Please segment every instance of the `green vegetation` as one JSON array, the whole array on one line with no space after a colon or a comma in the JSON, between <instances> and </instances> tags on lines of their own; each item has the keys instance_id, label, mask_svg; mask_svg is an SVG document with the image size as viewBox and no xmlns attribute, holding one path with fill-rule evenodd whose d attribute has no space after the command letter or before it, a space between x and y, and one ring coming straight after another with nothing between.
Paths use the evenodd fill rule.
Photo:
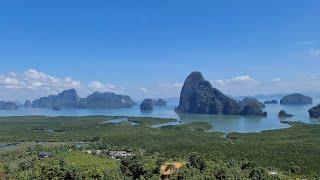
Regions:
<instances>
[{"instance_id":1,"label":"green vegetation","mask_svg":"<svg viewBox=\"0 0 320 180\"><path fill-rule=\"evenodd\" d=\"M112 179L119 178L120 170L120 164L118 161L109 159L109 158L104 157L104 158L88 154L85 154L81 152L64 152L53 158L59 159L63 159L68 166L72 166L79 172L83 172L83 176L88 178L89 177L107 177Z\"/></svg>"},{"instance_id":2,"label":"green vegetation","mask_svg":"<svg viewBox=\"0 0 320 180\"><path fill-rule=\"evenodd\" d=\"M172 125L162 126L161 129L164 130L183 130L200 131L207 131L212 129L212 125L204 122L193 122L193 123L177 125Z\"/></svg>"},{"instance_id":3,"label":"green vegetation","mask_svg":"<svg viewBox=\"0 0 320 180\"><path fill-rule=\"evenodd\" d=\"M30 116L28 117L6 117L0 118L0 144L4 143L21 142L21 144L8 148L0 148L0 167L11 179L21 179L18 177L27 177L44 179L51 176L47 173L52 165L55 169L53 173L59 177L70 177L95 178L128 179L144 177L146 179L156 179L160 176L159 169L163 162L178 161L188 162L187 165L170 177L174 179L234 179L231 177L237 177L241 179L263 179L274 178L269 172L276 172L276 177L282 179L304 178L313 179L319 178L320 170L320 125L315 125L296 123L289 129L266 131L259 133L249 133L245 134L233 133L224 137L222 133L205 132L213 127L209 124L203 123L182 124L177 126L165 126L158 128L149 127L156 124L172 122L174 120L166 119L140 118L136 117L128 119L139 124L134 126L127 123L113 124L103 124L102 122L119 118L99 116L89 117L52 117ZM131 150L137 155L113 161L108 154L93 155L83 153L84 149L121 150ZM54 152L54 157L40 161L37 154L41 151ZM87 144L77 149L76 144ZM52 132L40 130L52 129ZM47 174L41 178L39 174ZM41 131L33 131L37 128Z\"/></svg>"},{"instance_id":4,"label":"green vegetation","mask_svg":"<svg viewBox=\"0 0 320 180\"><path fill-rule=\"evenodd\" d=\"M175 119L165 118L159 118L143 117L129 117L128 120L130 122L136 123L142 125L146 126L150 126L162 124L167 123L173 122L177 121Z\"/></svg>"}]
</instances>

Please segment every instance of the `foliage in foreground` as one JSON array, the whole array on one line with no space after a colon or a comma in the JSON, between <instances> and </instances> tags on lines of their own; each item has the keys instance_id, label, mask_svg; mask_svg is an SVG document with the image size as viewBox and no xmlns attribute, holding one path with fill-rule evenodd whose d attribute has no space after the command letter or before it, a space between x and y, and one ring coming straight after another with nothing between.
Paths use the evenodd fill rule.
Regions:
<instances>
[{"instance_id":1,"label":"foliage in foreground","mask_svg":"<svg viewBox=\"0 0 320 180\"><path fill-rule=\"evenodd\" d=\"M235 133L229 134L226 139L222 133L210 132L202 132L208 129L211 125L201 123L177 126L169 126L161 128L150 128L149 125L153 118L143 118L140 125L132 126L128 123L112 124L104 124L104 122L118 117L91 116L93 117L11 117L0 118L0 142L6 143L15 142L34 142L77 143L87 142L104 149L132 149L136 151L142 149L146 152L144 157L151 157L152 154L157 153L162 160L168 160L173 159L184 160L188 159L190 154L195 152L201 155L209 165L213 162L220 161L225 163L232 161L240 162L244 158L251 162L256 162L262 169L275 168L286 174L293 174L298 177L309 177L310 180L320 174L319 166L320 162L320 125L311 125L299 123L288 129L269 131L258 133L241 134ZM12 160L13 158L8 156L4 157L0 152L1 160L6 158L9 165L13 163L18 164L21 159ZM19 155L29 157L29 162L31 155L22 150ZM196 175L197 171L188 167L187 172ZM157 124L161 122L161 119L156 119ZM201 171L201 175L208 174ZM133 118L136 120L140 118Z\"/></svg>"},{"instance_id":2,"label":"foliage in foreground","mask_svg":"<svg viewBox=\"0 0 320 180\"><path fill-rule=\"evenodd\" d=\"M71 146L62 145L49 149L44 146L36 145L23 150L27 153L23 156L18 152L11 152L5 155L11 154L11 160L18 160L18 166L6 167L1 170L6 173L8 179L116 179L155 179L164 178L159 169L164 162L183 161L187 162L182 168L176 169L175 173L164 177L172 179L205 179L209 180L222 179L281 179L285 179L294 178L290 174L286 174L275 169L276 175L270 175L271 170L262 167L255 163L245 160L237 161L233 160L228 162L214 159L208 159L196 153L190 154L187 159L182 160L176 159L166 159L158 154L148 155L143 151L138 151L136 156L125 158L118 160L110 159L110 157L103 155L84 154L86 153L74 149L68 150ZM43 159L37 158L36 154L42 150L50 150L55 153L54 157ZM20 154L19 157L15 155Z\"/></svg>"}]
</instances>

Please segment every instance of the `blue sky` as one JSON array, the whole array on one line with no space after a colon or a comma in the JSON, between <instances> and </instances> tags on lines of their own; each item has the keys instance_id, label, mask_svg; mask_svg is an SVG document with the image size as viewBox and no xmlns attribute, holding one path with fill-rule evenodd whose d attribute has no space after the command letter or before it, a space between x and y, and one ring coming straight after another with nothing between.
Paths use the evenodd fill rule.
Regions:
<instances>
[{"instance_id":1,"label":"blue sky","mask_svg":"<svg viewBox=\"0 0 320 180\"><path fill-rule=\"evenodd\" d=\"M198 70L216 87L231 95L266 94L294 91L309 92L320 92L320 75L319 71L320 59L320 10L320 1L316 0L272 0L266 1L246 0L240 1L220 0L127 0L107 1L57 0L53 1L33 0L1 0L0 8L0 99L22 99L28 97L32 98L60 91L74 86L84 96L93 91L109 91L128 94L137 98L162 96L167 97L178 96L181 86L185 78L191 71Z\"/></svg>"}]
</instances>

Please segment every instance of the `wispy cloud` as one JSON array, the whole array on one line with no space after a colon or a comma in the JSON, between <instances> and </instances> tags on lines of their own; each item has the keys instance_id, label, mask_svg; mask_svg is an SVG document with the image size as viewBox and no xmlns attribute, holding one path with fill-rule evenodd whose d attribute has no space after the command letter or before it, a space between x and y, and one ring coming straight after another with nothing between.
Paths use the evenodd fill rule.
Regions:
<instances>
[{"instance_id":1,"label":"wispy cloud","mask_svg":"<svg viewBox=\"0 0 320 180\"><path fill-rule=\"evenodd\" d=\"M138 89L144 93L148 92L149 90L146 88L142 87Z\"/></svg>"},{"instance_id":2,"label":"wispy cloud","mask_svg":"<svg viewBox=\"0 0 320 180\"><path fill-rule=\"evenodd\" d=\"M0 75L0 85L4 86L5 88L9 88L13 89L15 88L22 89L20 88L33 89L44 89L54 91L61 89L72 88L76 88L80 86L80 81L73 80L71 77L59 78L48 75L42 72L40 72L34 69L30 69L28 70L22 74L17 74L19 73L12 72L6 75Z\"/></svg>"},{"instance_id":3,"label":"wispy cloud","mask_svg":"<svg viewBox=\"0 0 320 180\"><path fill-rule=\"evenodd\" d=\"M313 49L309 51L308 54L310 56L315 57L319 57L320 55L320 49Z\"/></svg>"},{"instance_id":4,"label":"wispy cloud","mask_svg":"<svg viewBox=\"0 0 320 180\"><path fill-rule=\"evenodd\" d=\"M156 86L159 88L164 88L171 89L169 88L181 89L183 85L183 83L158 83Z\"/></svg>"},{"instance_id":5,"label":"wispy cloud","mask_svg":"<svg viewBox=\"0 0 320 180\"><path fill-rule=\"evenodd\" d=\"M1 99L13 100L27 98L36 98L43 95L54 94L65 89L69 89L74 88L78 89L82 87L80 81L74 80L73 78L69 77L60 78L52 76L34 69L30 69L22 73L11 72L7 74L0 75L0 90L2 93Z\"/></svg>"},{"instance_id":6,"label":"wispy cloud","mask_svg":"<svg viewBox=\"0 0 320 180\"><path fill-rule=\"evenodd\" d=\"M273 80L272 78L272 82L277 83L281 81L281 79L279 78L274 78Z\"/></svg>"},{"instance_id":7,"label":"wispy cloud","mask_svg":"<svg viewBox=\"0 0 320 180\"><path fill-rule=\"evenodd\" d=\"M233 77L229 79L221 80L217 80L213 81L213 84L216 84L222 86L235 85L246 86L251 85L255 85L259 83L259 81L255 80L248 75L242 75L244 76L239 76Z\"/></svg>"},{"instance_id":8,"label":"wispy cloud","mask_svg":"<svg viewBox=\"0 0 320 180\"><path fill-rule=\"evenodd\" d=\"M300 42L297 42L298 45L312 45L314 43L311 41L304 41Z\"/></svg>"},{"instance_id":9,"label":"wispy cloud","mask_svg":"<svg viewBox=\"0 0 320 180\"><path fill-rule=\"evenodd\" d=\"M118 88L116 85L110 84L104 84L98 81L91 81L88 85L88 87L91 92L96 92L94 91L101 92L118 92L118 89L124 90L122 88Z\"/></svg>"}]
</instances>

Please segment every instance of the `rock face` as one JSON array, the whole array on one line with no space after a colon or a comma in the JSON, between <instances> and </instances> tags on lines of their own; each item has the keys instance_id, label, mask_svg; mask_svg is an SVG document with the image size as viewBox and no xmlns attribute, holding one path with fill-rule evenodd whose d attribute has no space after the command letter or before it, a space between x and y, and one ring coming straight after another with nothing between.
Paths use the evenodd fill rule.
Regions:
<instances>
[{"instance_id":1,"label":"rock face","mask_svg":"<svg viewBox=\"0 0 320 180\"><path fill-rule=\"evenodd\" d=\"M131 97L122 95L115 95L117 94L106 92L108 93L103 93L95 92L87 97L87 98L82 99L80 104L80 108L127 108L131 107L135 104Z\"/></svg>"},{"instance_id":2,"label":"rock face","mask_svg":"<svg viewBox=\"0 0 320 180\"><path fill-rule=\"evenodd\" d=\"M160 99L155 100L153 104L155 106L167 106L167 102L164 100L160 98Z\"/></svg>"},{"instance_id":3,"label":"rock face","mask_svg":"<svg viewBox=\"0 0 320 180\"><path fill-rule=\"evenodd\" d=\"M77 108L79 104L80 100L80 99L75 89L69 89L71 90L67 90L63 91L57 95L51 95L47 97L43 97L34 101L33 100L32 107L37 108L53 108L54 106L70 108Z\"/></svg>"},{"instance_id":4,"label":"rock face","mask_svg":"<svg viewBox=\"0 0 320 180\"><path fill-rule=\"evenodd\" d=\"M247 104L249 105L244 106L243 110L241 111L240 115L245 116L267 116L267 112L263 112L260 106L252 104Z\"/></svg>"},{"instance_id":5,"label":"rock face","mask_svg":"<svg viewBox=\"0 0 320 180\"><path fill-rule=\"evenodd\" d=\"M265 101L264 104L278 104L278 101L276 100L273 100L269 101Z\"/></svg>"},{"instance_id":6,"label":"rock face","mask_svg":"<svg viewBox=\"0 0 320 180\"><path fill-rule=\"evenodd\" d=\"M32 104L30 100L26 100L24 104L24 107L28 108L32 107Z\"/></svg>"},{"instance_id":7,"label":"rock face","mask_svg":"<svg viewBox=\"0 0 320 180\"><path fill-rule=\"evenodd\" d=\"M212 87L209 81L205 80L200 72L192 72L187 78L184 84L181 92L179 105L176 110L177 112L186 113L214 114L237 115L239 115L241 111L241 108L236 101L232 99L225 95L217 89Z\"/></svg>"},{"instance_id":8,"label":"rock face","mask_svg":"<svg viewBox=\"0 0 320 180\"><path fill-rule=\"evenodd\" d=\"M153 111L153 100L151 99L146 99L144 100L143 100L142 104L140 106L140 110L143 111Z\"/></svg>"},{"instance_id":9,"label":"rock face","mask_svg":"<svg viewBox=\"0 0 320 180\"><path fill-rule=\"evenodd\" d=\"M55 111L60 111L61 109L61 108L57 106L53 106L52 110L53 109Z\"/></svg>"},{"instance_id":10,"label":"rock face","mask_svg":"<svg viewBox=\"0 0 320 180\"><path fill-rule=\"evenodd\" d=\"M288 114L286 111L282 110L281 110L278 115L278 117L283 117L281 118L289 117L293 117L293 115L292 114Z\"/></svg>"},{"instance_id":11,"label":"rock face","mask_svg":"<svg viewBox=\"0 0 320 180\"><path fill-rule=\"evenodd\" d=\"M265 105L261 102L258 101L258 99L254 98L247 97L245 98L241 101L239 103L240 106L244 108L246 105L250 105L250 104L254 106L259 106L261 108L265 108Z\"/></svg>"},{"instance_id":12,"label":"rock face","mask_svg":"<svg viewBox=\"0 0 320 180\"><path fill-rule=\"evenodd\" d=\"M313 100L312 98L298 93L293 94L289 95L288 95L284 97L280 100L280 104L299 105L312 104Z\"/></svg>"},{"instance_id":13,"label":"rock face","mask_svg":"<svg viewBox=\"0 0 320 180\"><path fill-rule=\"evenodd\" d=\"M311 118L315 118L319 119L320 117L320 104L318 105L314 107L313 107L308 111Z\"/></svg>"},{"instance_id":14,"label":"rock face","mask_svg":"<svg viewBox=\"0 0 320 180\"><path fill-rule=\"evenodd\" d=\"M1 101L0 104L0 109L3 110L17 110L18 108L18 106L13 102L5 102Z\"/></svg>"},{"instance_id":15,"label":"rock face","mask_svg":"<svg viewBox=\"0 0 320 180\"><path fill-rule=\"evenodd\" d=\"M47 97L43 97L34 101L33 100L32 107L37 108L52 108L56 106L56 107L63 108L121 108L132 107L134 104L133 100L128 96L121 95L117 95L113 93L100 93L96 92L92 94L85 98L80 98L77 93L75 89L69 89L71 90L66 90L59 94L55 96L56 95L51 95Z\"/></svg>"}]
</instances>

